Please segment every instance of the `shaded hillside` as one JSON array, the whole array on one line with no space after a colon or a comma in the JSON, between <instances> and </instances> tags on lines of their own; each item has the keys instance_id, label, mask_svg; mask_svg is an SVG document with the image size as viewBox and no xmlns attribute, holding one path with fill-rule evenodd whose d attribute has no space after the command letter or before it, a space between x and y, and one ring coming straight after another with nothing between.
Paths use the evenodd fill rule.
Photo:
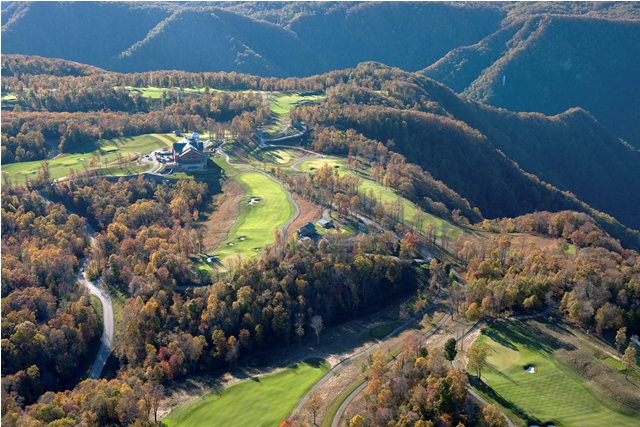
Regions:
<instances>
[{"instance_id":1,"label":"shaded hillside","mask_svg":"<svg viewBox=\"0 0 640 427\"><path fill-rule=\"evenodd\" d=\"M540 114L513 113L481 105L458 96L433 80L368 62L353 70L331 73L333 81L341 74L347 83L329 91L330 97L326 105L303 108L299 115L315 123L336 125L341 128L352 128L368 137L385 143L388 147L405 155L408 161L417 163L480 209L485 217L513 216L538 210L556 210L562 206L583 211L584 206L554 188L539 181L534 174L561 190L568 190L597 209L611 214L629 226L639 229L640 220L635 209L636 202L640 197L640 153L619 139L582 110L572 110L555 117L547 117Z\"/></svg>"},{"instance_id":2,"label":"shaded hillside","mask_svg":"<svg viewBox=\"0 0 640 427\"><path fill-rule=\"evenodd\" d=\"M361 61L374 60L411 70L421 70L457 46L475 43L497 29L506 12L490 5L427 3L263 3L215 3L218 7L200 7L198 3L148 3L44 3L8 5L3 11L2 52L54 57L83 62L115 71L129 72L179 68L188 71L225 71L248 72L262 76L307 76L341 68L356 66Z\"/></svg>"},{"instance_id":3,"label":"shaded hillside","mask_svg":"<svg viewBox=\"0 0 640 427\"><path fill-rule=\"evenodd\" d=\"M59 59L48 58L44 58L37 56L28 56L8 54L3 54L1 59L2 69L2 76L12 76L19 77L25 74L34 75L73 76L83 76L106 73L105 70L92 66L76 62Z\"/></svg>"},{"instance_id":4,"label":"shaded hillside","mask_svg":"<svg viewBox=\"0 0 640 427\"><path fill-rule=\"evenodd\" d=\"M295 67L309 73L308 62L297 63L296 58L305 57L306 53L305 49L292 32L270 23L256 20L215 8L200 8L196 9L181 9L159 24L141 41L135 44L112 62L111 68L128 72L144 70L174 69L178 68L193 71L215 70L228 72L232 71L262 75L287 75L289 69ZM315 58L312 63L320 60Z\"/></svg>"},{"instance_id":5,"label":"shaded hillside","mask_svg":"<svg viewBox=\"0 0 640 427\"><path fill-rule=\"evenodd\" d=\"M422 72L426 75L439 80L475 100L514 111L535 111L550 115L558 114L574 107L580 107L590 112L593 116L619 136L636 146L640 147L640 88L637 77L640 66L640 21L615 21L593 18L550 16L512 22L510 26L474 45L452 51L444 58Z\"/></svg>"},{"instance_id":6,"label":"shaded hillside","mask_svg":"<svg viewBox=\"0 0 640 427\"><path fill-rule=\"evenodd\" d=\"M290 28L315 51L319 52L327 62L328 68L320 70L321 72L355 66L358 62L369 61L378 61L410 71L416 71L435 61L457 46L472 43L497 30L505 13L489 5L477 6L466 4L458 6L442 3L381 2L383 3L363 3L349 9L335 9L323 14L304 15L291 22Z\"/></svg>"},{"instance_id":7,"label":"shaded hillside","mask_svg":"<svg viewBox=\"0 0 640 427\"><path fill-rule=\"evenodd\" d=\"M17 53L64 59L81 62L104 68L110 63L111 58L115 57L141 39L159 22L169 15L170 11L157 7L147 7L146 3L92 2L30 2L5 25L3 17L2 38L2 53Z\"/></svg>"}]
</instances>

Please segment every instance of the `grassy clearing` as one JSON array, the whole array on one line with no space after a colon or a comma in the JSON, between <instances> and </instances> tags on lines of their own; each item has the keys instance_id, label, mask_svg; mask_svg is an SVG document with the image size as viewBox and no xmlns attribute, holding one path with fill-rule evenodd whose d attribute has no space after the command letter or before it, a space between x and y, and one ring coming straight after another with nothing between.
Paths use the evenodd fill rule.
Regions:
<instances>
[{"instance_id":1,"label":"grassy clearing","mask_svg":"<svg viewBox=\"0 0 640 427\"><path fill-rule=\"evenodd\" d=\"M572 244L570 244L566 250L565 252L568 254L575 254L576 250L575 251L575 246Z\"/></svg>"},{"instance_id":2,"label":"grassy clearing","mask_svg":"<svg viewBox=\"0 0 640 427\"><path fill-rule=\"evenodd\" d=\"M269 130L269 132L275 132L282 131L286 121L285 119L289 114L292 109L299 105L317 102L325 97L325 95L313 94L308 94L296 92L287 92L271 96L268 100L272 114L274 118L274 125Z\"/></svg>"},{"instance_id":3,"label":"grassy clearing","mask_svg":"<svg viewBox=\"0 0 640 427\"><path fill-rule=\"evenodd\" d=\"M181 89L178 87L165 88L148 86L146 87L141 87L125 86L125 88L130 94L139 93L143 98L158 99L162 97L163 92L178 92L182 90L185 93L198 93L202 94L206 93L206 87L199 88L195 87ZM250 92L257 93L264 93L264 91L252 90L254 91L244 90L228 90L213 88L209 87L209 92L239 92L246 93Z\"/></svg>"},{"instance_id":4,"label":"grassy clearing","mask_svg":"<svg viewBox=\"0 0 640 427\"><path fill-rule=\"evenodd\" d=\"M382 339L388 335L398 327L402 323L399 321L381 325L370 330L369 333L370 336L376 339Z\"/></svg>"},{"instance_id":5,"label":"grassy clearing","mask_svg":"<svg viewBox=\"0 0 640 427\"><path fill-rule=\"evenodd\" d=\"M192 427L216 425L225 426L237 426L272 427L276 426L291 413L297 404L311 387L316 382L329 370L329 364L323 359L310 359L273 374L240 382L227 388L221 394L211 394L181 406L173 410L162 422L168 427L178 427L187 426Z\"/></svg>"},{"instance_id":6,"label":"grassy clearing","mask_svg":"<svg viewBox=\"0 0 640 427\"><path fill-rule=\"evenodd\" d=\"M262 163L266 160L267 165L284 166L288 165L294 162L298 159L298 154L293 151L279 148L268 148L264 149L258 148L250 152L249 159L254 161L260 163L259 167L262 167Z\"/></svg>"},{"instance_id":7,"label":"grassy clearing","mask_svg":"<svg viewBox=\"0 0 640 427\"><path fill-rule=\"evenodd\" d=\"M282 227L294 214L295 210L281 185L263 174L251 172L252 173L243 173L235 177L245 190L246 196L240 201L240 213L226 240L221 243L213 255L218 255L223 265L228 258L238 256L245 258L251 258L261 252L255 249L274 243L274 230ZM252 198L259 200L255 203L249 204Z\"/></svg>"},{"instance_id":8,"label":"grassy clearing","mask_svg":"<svg viewBox=\"0 0 640 427\"><path fill-rule=\"evenodd\" d=\"M300 164L298 168L303 171L311 172L322 167L326 164L337 170L340 176L346 173L360 176L363 181L360 187L360 194L373 194L379 201L386 202L393 202L400 196L391 189L385 187L372 181L364 171L352 172L347 169L346 159L329 156L323 158L317 158L306 161ZM424 221L425 225L431 221L437 230L447 229L449 237L453 240L466 231L460 227L447 221L428 213L424 213ZM417 206L412 202L405 198L401 197L404 211L404 219L406 223L411 223L412 215L417 211ZM438 237L442 234L438 231Z\"/></svg>"},{"instance_id":9,"label":"grassy clearing","mask_svg":"<svg viewBox=\"0 0 640 427\"><path fill-rule=\"evenodd\" d=\"M134 155L138 153L148 153L154 150L171 146L178 138L171 134L150 134L133 137L123 138L117 138L109 140L100 140L86 144L70 153L61 155L49 161L49 166L53 180L67 175L70 169L81 171L89 167L89 163L94 155L100 155L100 165L103 166L106 158L107 169L115 168L112 172L117 172L118 166L111 164L118 160L119 155L126 159L128 155ZM35 177L40 169L41 161L32 161L2 165L2 171L7 171L15 181L21 182L27 177ZM133 166L131 170L142 171L149 169L149 168ZM116 174L121 175L126 173L122 172Z\"/></svg>"},{"instance_id":10,"label":"grassy clearing","mask_svg":"<svg viewBox=\"0 0 640 427\"><path fill-rule=\"evenodd\" d=\"M637 414L629 410L621 410L619 406L597 391L589 382L561 360L557 355L558 348L568 347L563 343L559 343L550 335L538 334L534 335L527 327L517 323L500 323L486 329L479 339L489 345L490 353L483 375L486 384L476 382L476 386L490 398L497 400L513 414L522 419L537 423L553 422L558 426L571 426L598 427L607 425L626 426L639 426ZM524 370L524 365L534 365L536 372L532 374Z\"/></svg>"}]
</instances>

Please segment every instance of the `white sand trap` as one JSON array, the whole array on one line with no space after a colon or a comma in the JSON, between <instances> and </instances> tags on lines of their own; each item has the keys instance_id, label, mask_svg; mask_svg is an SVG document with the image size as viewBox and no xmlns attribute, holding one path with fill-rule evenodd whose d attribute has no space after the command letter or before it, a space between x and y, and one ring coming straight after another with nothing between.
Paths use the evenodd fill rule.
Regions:
<instances>
[{"instance_id":1,"label":"white sand trap","mask_svg":"<svg viewBox=\"0 0 640 427\"><path fill-rule=\"evenodd\" d=\"M247 238L244 236L243 236L239 237L240 242L241 241L243 241Z\"/></svg>"},{"instance_id":2,"label":"white sand trap","mask_svg":"<svg viewBox=\"0 0 640 427\"><path fill-rule=\"evenodd\" d=\"M235 244L233 242L229 242L228 245L228 246L232 246Z\"/></svg>"},{"instance_id":3,"label":"white sand trap","mask_svg":"<svg viewBox=\"0 0 640 427\"><path fill-rule=\"evenodd\" d=\"M529 366L525 368L526 372L531 373L535 373L535 368L533 366ZM532 425L531 427L533 427Z\"/></svg>"},{"instance_id":4,"label":"white sand trap","mask_svg":"<svg viewBox=\"0 0 640 427\"><path fill-rule=\"evenodd\" d=\"M212 262L212 258L210 257L207 258L207 263L211 263Z\"/></svg>"},{"instance_id":5,"label":"white sand trap","mask_svg":"<svg viewBox=\"0 0 640 427\"><path fill-rule=\"evenodd\" d=\"M248 203L250 205L254 204L255 203L259 203L261 199L252 197Z\"/></svg>"}]
</instances>

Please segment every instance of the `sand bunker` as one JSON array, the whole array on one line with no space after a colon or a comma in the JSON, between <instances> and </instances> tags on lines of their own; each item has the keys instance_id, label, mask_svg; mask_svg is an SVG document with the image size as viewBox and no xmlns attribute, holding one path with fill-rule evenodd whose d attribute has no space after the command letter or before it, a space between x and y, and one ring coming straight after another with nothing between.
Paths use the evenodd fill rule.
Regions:
<instances>
[{"instance_id":1,"label":"sand bunker","mask_svg":"<svg viewBox=\"0 0 640 427\"><path fill-rule=\"evenodd\" d=\"M238 237L238 240L243 241L246 239L246 236L242 236Z\"/></svg>"},{"instance_id":2,"label":"sand bunker","mask_svg":"<svg viewBox=\"0 0 640 427\"><path fill-rule=\"evenodd\" d=\"M525 366L524 367L525 371L532 374L536 372L535 367L531 365L527 365Z\"/></svg>"},{"instance_id":3,"label":"sand bunker","mask_svg":"<svg viewBox=\"0 0 640 427\"><path fill-rule=\"evenodd\" d=\"M260 251L262 249L259 247L257 247L252 250L256 251Z\"/></svg>"},{"instance_id":4,"label":"sand bunker","mask_svg":"<svg viewBox=\"0 0 640 427\"><path fill-rule=\"evenodd\" d=\"M234 244L233 242L230 242L226 245L231 246L235 245Z\"/></svg>"},{"instance_id":5,"label":"sand bunker","mask_svg":"<svg viewBox=\"0 0 640 427\"><path fill-rule=\"evenodd\" d=\"M248 203L249 205L253 205L252 204L260 202L260 199L259 198L251 197Z\"/></svg>"},{"instance_id":6,"label":"sand bunker","mask_svg":"<svg viewBox=\"0 0 640 427\"><path fill-rule=\"evenodd\" d=\"M207 263L211 263L214 259L218 259L220 257L213 255L215 256L207 257L206 261Z\"/></svg>"},{"instance_id":7,"label":"sand bunker","mask_svg":"<svg viewBox=\"0 0 640 427\"><path fill-rule=\"evenodd\" d=\"M310 171L313 171L317 169L314 167L310 167Z\"/></svg>"}]
</instances>

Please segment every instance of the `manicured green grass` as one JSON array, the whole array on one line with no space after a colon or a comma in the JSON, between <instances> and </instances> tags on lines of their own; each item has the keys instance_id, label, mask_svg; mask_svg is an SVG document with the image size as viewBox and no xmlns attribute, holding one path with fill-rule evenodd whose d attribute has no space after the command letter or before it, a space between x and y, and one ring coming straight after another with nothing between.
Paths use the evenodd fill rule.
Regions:
<instances>
[{"instance_id":1,"label":"manicured green grass","mask_svg":"<svg viewBox=\"0 0 640 427\"><path fill-rule=\"evenodd\" d=\"M489 346L490 352L485 369L482 373L484 380L502 401L503 405L508 407L521 418L527 418L544 422L552 421L558 426L600 427L613 425L630 427L639 425L638 418L629 413L619 412L617 405L600 394L582 377L558 358L554 352L555 346L543 336L532 337L529 330L510 323L500 323L484 330L479 339ZM534 365L536 372L532 374L524 370L524 365Z\"/></svg>"},{"instance_id":2,"label":"manicured green grass","mask_svg":"<svg viewBox=\"0 0 640 427\"><path fill-rule=\"evenodd\" d=\"M323 418L321 425L323 427L330 427L335 416L339 408L348 397L352 393L365 382L367 378L365 376L361 376L358 380L352 383L332 402Z\"/></svg>"},{"instance_id":3,"label":"manicured green grass","mask_svg":"<svg viewBox=\"0 0 640 427\"><path fill-rule=\"evenodd\" d=\"M118 152L123 158L136 153L149 153L154 150L168 147L179 138L171 134L148 134L134 137L122 138L117 138L109 140L100 140L86 144L70 153L59 156L49 161L49 167L53 179L57 179L67 175L72 167L76 171L81 171L89 167L89 163L95 153L100 154L100 166L104 165L103 161L106 156L108 165L118 159ZM22 182L25 177L35 177L40 169L41 161L32 161L2 165L2 171L7 171L15 181ZM140 167L140 172L149 168Z\"/></svg>"},{"instance_id":4,"label":"manicured green grass","mask_svg":"<svg viewBox=\"0 0 640 427\"><path fill-rule=\"evenodd\" d=\"M268 100L272 114L275 120L274 125L268 130L271 132L276 132L281 131L285 123L283 118L290 113L291 109L298 105L306 103L314 103L325 97L325 95L320 95L316 94L312 95L303 94L298 92L288 92L271 96Z\"/></svg>"},{"instance_id":5,"label":"manicured green grass","mask_svg":"<svg viewBox=\"0 0 640 427\"><path fill-rule=\"evenodd\" d=\"M289 150L278 148L271 148L263 149L257 148L250 153L249 158L254 161L260 163L260 167L266 159L267 165L273 165L282 166L290 164L294 162L298 159L298 155L293 150Z\"/></svg>"},{"instance_id":6,"label":"manicured green grass","mask_svg":"<svg viewBox=\"0 0 640 427\"><path fill-rule=\"evenodd\" d=\"M400 322L392 322L392 323L380 325L381 326L376 327L369 331L370 336L377 339L381 339L385 337L399 326Z\"/></svg>"},{"instance_id":7,"label":"manicured green grass","mask_svg":"<svg viewBox=\"0 0 640 427\"><path fill-rule=\"evenodd\" d=\"M240 202L240 213L234 225L229 232L228 239L221 243L214 254L219 256L224 267L227 259L239 255L243 258L250 258L260 253L256 248L261 248L274 242L274 231L282 227L293 215L295 210L282 186L263 174L256 172L238 174L235 178L242 186L245 191L246 195ZM258 198L260 202L249 204L250 198Z\"/></svg>"},{"instance_id":8,"label":"manicured green grass","mask_svg":"<svg viewBox=\"0 0 640 427\"><path fill-rule=\"evenodd\" d=\"M162 97L162 93L166 91L169 92L176 92L181 90L177 87L168 88L154 87L150 86L144 87L139 87L125 86L125 89L131 93L139 93L143 98L158 99ZM206 93L206 88L202 87L203 88L185 88L182 90L186 93ZM245 90L226 90L214 88L209 88L211 92L249 92L251 91ZM258 93L262 93L265 91L259 91L255 90L251 92Z\"/></svg>"},{"instance_id":9,"label":"manicured green grass","mask_svg":"<svg viewBox=\"0 0 640 427\"><path fill-rule=\"evenodd\" d=\"M373 190L373 194L379 201L386 202L393 202L400 196L392 190L376 183L368 178L368 174L361 172L352 172L347 169L346 159L332 156L327 156L324 158L315 158L302 163L297 167L301 170L311 172L320 168L327 164L331 167L338 170L340 176L346 173L359 176L363 180L359 190L360 194L365 194L368 196ZM428 213L424 213L424 224L431 222L437 230L447 229L450 240L456 239L461 234L465 233L465 230L458 226ZM412 216L417 210L417 206L408 199L401 197L404 211L404 219L407 224L411 224ZM439 237L442 231L438 231Z\"/></svg>"},{"instance_id":10,"label":"manicured green grass","mask_svg":"<svg viewBox=\"0 0 640 427\"><path fill-rule=\"evenodd\" d=\"M323 359L310 359L273 374L240 382L227 388L219 394L211 394L181 406L173 410L162 422L168 427L231 426L275 427L285 418L289 416L297 404L312 386L316 382L329 370L329 364Z\"/></svg>"},{"instance_id":11,"label":"manicured green grass","mask_svg":"<svg viewBox=\"0 0 640 427\"><path fill-rule=\"evenodd\" d=\"M146 166L131 165L129 166L114 166L99 170L100 174L107 176L119 176L137 174L144 172L150 169L150 165Z\"/></svg>"},{"instance_id":12,"label":"manicured green grass","mask_svg":"<svg viewBox=\"0 0 640 427\"><path fill-rule=\"evenodd\" d=\"M291 92L289 93L285 93L274 95L269 98L270 106L272 113L276 115L281 116L289 114L292 108L303 103L311 103L316 102L325 97L325 95L305 95L295 92Z\"/></svg>"},{"instance_id":13,"label":"manicured green grass","mask_svg":"<svg viewBox=\"0 0 640 427\"><path fill-rule=\"evenodd\" d=\"M566 250L565 252L568 254L575 254L576 250L575 251L575 246L572 244L570 244Z\"/></svg>"},{"instance_id":14,"label":"manicured green grass","mask_svg":"<svg viewBox=\"0 0 640 427\"><path fill-rule=\"evenodd\" d=\"M620 371L624 371L624 367L621 361L617 360L612 357L607 357L602 361Z\"/></svg>"}]
</instances>

